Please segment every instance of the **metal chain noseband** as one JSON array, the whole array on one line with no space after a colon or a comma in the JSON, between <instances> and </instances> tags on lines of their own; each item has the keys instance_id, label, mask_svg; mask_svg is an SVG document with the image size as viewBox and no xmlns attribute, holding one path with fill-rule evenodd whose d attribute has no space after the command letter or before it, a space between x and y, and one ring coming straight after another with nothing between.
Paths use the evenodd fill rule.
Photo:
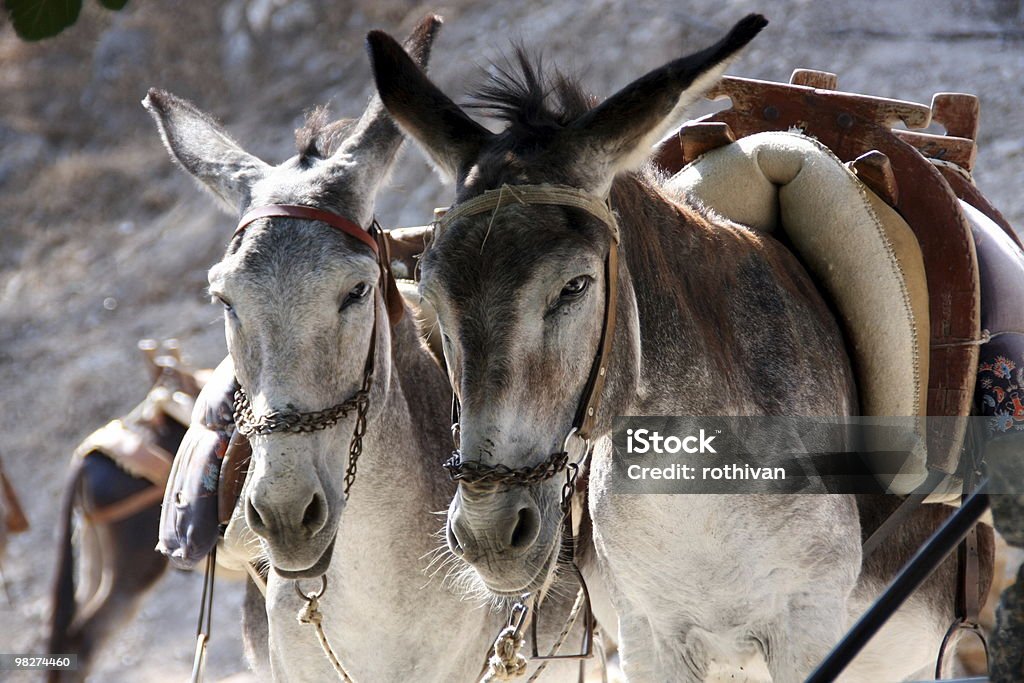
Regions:
<instances>
[{"instance_id":1,"label":"metal chain noseband","mask_svg":"<svg viewBox=\"0 0 1024 683\"><path fill-rule=\"evenodd\" d=\"M565 451L553 453L545 460L537 465L518 468L512 468L503 464L487 465L476 462L462 462L460 451L455 451L443 465L452 480L460 483L474 491L491 491L510 486L529 486L547 480L566 469L569 457Z\"/></svg>"},{"instance_id":2,"label":"metal chain noseband","mask_svg":"<svg viewBox=\"0 0 1024 683\"><path fill-rule=\"evenodd\" d=\"M323 410L305 412L288 410L284 411L275 410L255 418L250 403L245 391L240 388L235 392L234 417L237 429L243 436L264 435L277 432L292 433L309 433L330 428L354 411L357 416L349 446L347 467L344 477L344 493L347 497L356 477L359 457L362 451L362 441L366 431L370 389L372 378L373 343L371 349L362 387L355 395L343 402Z\"/></svg>"},{"instance_id":3,"label":"metal chain noseband","mask_svg":"<svg viewBox=\"0 0 1024 683\"><path fill-rule=\"evenodd\" d=\"M458 482L475 492L488 492L511 486L530 486L547 480L566 470L566 482L563 486L561 508L565 513L570 500L577 473L590 450L591 442L580 435L574 426L570 431L563 443L563 450L553 453L538 465L513 468L503 464L487 465L477 462L462 462L460 451L456 450L443 464L451 480ZM583 448L579 461L574 462L570 460L569 447L574 437L581 439Z\"/></svg>"},{"instance_id":4,"label":"metal chain noseband","mask_svg":"<svg viewBox=\"0 0 1024 683\"><path fill-rule=\"evenodd\" d=\"M277 432L296 433L307 433L330 428L354 411L364 410L369 398L369 391L364 387L352 397L343 402L322 410L305 412L290 410L273 410L258 417L254 416L250 402L244 391L240 388L235 392L234 403L234 418L236 427L241 434L248 438L254 435L265 435Z\"/></svg>"}]
</instances>

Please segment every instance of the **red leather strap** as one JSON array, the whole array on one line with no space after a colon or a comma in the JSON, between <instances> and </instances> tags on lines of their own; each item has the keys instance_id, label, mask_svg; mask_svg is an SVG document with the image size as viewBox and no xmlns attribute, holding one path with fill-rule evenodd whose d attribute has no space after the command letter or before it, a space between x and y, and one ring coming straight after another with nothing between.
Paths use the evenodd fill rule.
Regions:
<instances>
[{"instance_id":1,"label":"red leather strap","mask_svg":"<svg viewBox=\"0 0 1024 683\"><path fill-rule=\"evenodd\" d=\"M274 217L287 217L321 221L341 231L358 239L371 248L375 255L379 254L378 244L368 231L349 219L334 213L306 206L276 204L257 207L245 213L240 219L233 236L239 235L250 223L261 218Z\"/></svg>"}]
</instances>

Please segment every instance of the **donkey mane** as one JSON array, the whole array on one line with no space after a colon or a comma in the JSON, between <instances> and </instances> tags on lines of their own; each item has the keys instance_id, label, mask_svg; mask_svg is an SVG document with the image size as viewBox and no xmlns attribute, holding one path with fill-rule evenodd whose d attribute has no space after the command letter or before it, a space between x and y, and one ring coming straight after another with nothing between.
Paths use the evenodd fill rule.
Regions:
<instances>
[{"instance_id":1,"label":"donkey mane","mask_svg":"<svg viewBox=\"0 0 1024 683\"><path fill-rule=\"evenodd\" d=\"M471 93L472 101L465 106L483 111L493 117L509 124L507 131L515 138L541 136L566 128L571 122L591 109L595 103L594 98L586 93L576 78L569 76L557 69L550 73L545 72L541 53L531 56L523 45L514 43L512 57L506 56L499 62L493 62L487 76L487 81Z\"/></svg>"},{"instance_id":2,"label":"donkey mane","mask_svg":"<svg viewBox=\"0 0 1024 683\"><path fill-rule=\"evenodd\" d=\"M295 132L295 142L299 157L299 162L303 167L308 166L315 160L321 160L330 157L345 139L355 121L354 119L343 119L335 121L331 121L329 105L320 105L307 112L304 122Z\"/></svg>"}]
</instances>

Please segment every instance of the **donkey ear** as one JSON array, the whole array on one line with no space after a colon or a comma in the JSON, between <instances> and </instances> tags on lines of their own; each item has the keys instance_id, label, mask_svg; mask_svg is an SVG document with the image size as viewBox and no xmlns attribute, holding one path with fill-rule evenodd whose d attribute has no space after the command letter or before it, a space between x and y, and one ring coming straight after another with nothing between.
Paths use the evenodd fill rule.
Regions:
<instances>
[{"instance_id":1,"label":"donkey ear","mask_svg":"<svg viewBox=\"0 0 1024 683\"><path fill-rule=\"evenodd\" d=\"M673 61L632 82L571 124L574 144L582 147L581 168L593 168L593 187L588 188L602 194L607 191L616 173L636 169L651 153L652 147L678 122L684 109L700 97L719 79L738 52L768 24L762 15L750 14L737 23L727 35L711 47Z\"/></svg>"},{"instance_id":2,"label":"donkey ear","mask_svg":"<svg viewBox=\"0 0 1024 683\"><path fill-rule=\"evenodd\" d=\"M384 106L379 95L375 92L366 109L355 125L353 131L335 153L337 157L353 156L358 158L368 167L378 167L381 171L375 175L375 184L381 180L389 168L403 140L403 136ZM432 45L443 22L440 16L428 15L419 22L405 42L404 47L412 57L420 68L425 69L429 61Z\"/></svg>"},{"instance_id":3,"label":"donkey ear","mask_svg":"<svg viewBox=\"0 0 1024 683\"><path fill-rule=\"evenodd\" d=\"M265 176L270 167L262 161L246 152L230 138L220 125L188 101L158 89L150 89L142 103L157 123L162 139L172 158L218 197L232 212L237 212L248 202L252 185Z\"/></svg>"},{"instance_id":4,"label":"donkey ear","mask_svg":"<svg viewBox=\"0 0 1024 683\"><path fill-rule=\"evenodd\" d=\"M453 179L466 171L466 167L476 156L481 146L491 133L472 119L457 105L429 80L425 74L395 40L382 31L371 31L366 39L378 92L385 106L395 121L421 145L442 173Z\"/></svg>"}]
</instances>

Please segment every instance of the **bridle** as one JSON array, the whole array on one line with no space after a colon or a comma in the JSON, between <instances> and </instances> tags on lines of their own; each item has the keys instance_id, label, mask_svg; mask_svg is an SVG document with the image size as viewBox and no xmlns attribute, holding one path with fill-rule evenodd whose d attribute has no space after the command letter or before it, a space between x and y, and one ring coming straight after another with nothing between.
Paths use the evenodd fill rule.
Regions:
<instances>
[{"instance_id":1,"label":"bridle","mask_svg":"<svg viewBox=\"0 0 1024 683\"><path fill-rule=\"evenodd\" d=\"M499 209L512 204L568 206L586 211L603 222L611 235L604 266L606 286L604 316L599 343L571 428L565 438L562 449L535 466L512 468L502 464L492 465L462 461L460 451L455 450L444 466L452 479L472 490L488 491L505 486L535 484L550 478L582 461L589 454L592 434L607 373L607 366L616 321L619 230L617 220L607 201L573 187L558 185L503 185L500 189L490 190L449 210L436 223L434 241L453 222L457 219ZM583 442L583 458L575 463L569 463L569 445L575 437ZM453 436L458 449L458 428L459 405L457 397L453 397Z\"/></svg>"},{"instance_id":2,"label":"bridle","mask_svg":"<svg viewBox=\"0 0 1024 683\"><path fill-rule=\"evenodd\" d=\"M378 318L375 304L373 326L364 367L361 387L349 398L325 409L313 411L275 410L256 416L245 390L240 385L234 396L233 415L237 434L247 438L275 433L308 433L331 428L354 411L357 416L350 442L343 490L346 501L354 483L367 424L367 415L373 378ZM379 281L390 325L395 326L403 315L404 305L391 269L391 241L374 218L367 229L348 218L329 211L301 205L270 204L250 209L240 218L232 238L237 239L252 222L264 218L282 217L323 222L345 234L357 239L372 250L379 266ZM305 604L298 616L300 622L313 625L325 655L343 682L352 683L352 679L331 647L322 625L323 615L318 604L327 587L327 575L321 575L321 589L307 595L296 580L294 588ZM208 559L207 584L212 584L212 562ZM206 648L201 626L203 616L200 612L200 643ZM198 649L194 671L203 664ZM255 570L246 563L251 575Z\"/></svg>"},{"instance_id":3,"label":"bridle","mask_svg":"<svg viewBox=\"0 0 1024 683\"><path fill-rule=\"evenodd\" d=\"M256 416L246 393L240 386L234 396L234 419L238 432L245 437L275 433L308 433L333 427L342 419L355 411L356 421L350 441L344 488L346 499L355 480L364 435L375 361L375 345L378 321L375 307L374 322L365 363L361 387L349 398L325 409L313 411L275 410ZM404 309L391 271L389 246L384 232L374 218L369 228L364 228L350 219L335 213L307 206L274 204L253 208L241 216L232 239L239 237L250 224L262 218L282 217L323 222L338 230L359 240L373 251L380 268L380 283L391 325L398 323Z\"/></svg>"},{"instance_id":4,"label":"bridle","mask_svg":"<svg viewBox=\"0 0 1024 683\"><path fill-rule=\"evenodd\" d=\"M591 655L594 622L587 588L577 564L581 545L573 521L574 500L578 506L580 523L586 512L580 493L585 494L593 432L606 377L616 320L618 289L618 248L620 237L617 219L608 202L577 188L560 185L504 185L497 189L488 191L448 210L435 224L434 241L457 219L499 209L512 204L565 206L585 211L604 223L611 237L604 264L605 284L605 307L598 347L571 426L563 442L562 450L553 453L537 465L512 468L503 464L487 465L480 462L463 462L460 451L459 400L454 391L452 403L452 435L456 449L444 465L451 479L474 492L489 492L512 486L531 486L545 481L565 471L566 475L560 502L565 528L562 539L568 546L571 567L581 586L577 602L585 605L585 627L583 651L580 655L556 656L558 642L547 657L537 655L536 620L531 620L533 628L533 658L542 660L559 659L581 659L581 681L583 660ZM516 603L508 626L495 642L494 650L497 656L503 638L521 643L521 631L529 613L532 596L526 594ZM570 445L575 438L582 443L582 453L575 461L570 458Z\"/></svg>"}]
</instances>

